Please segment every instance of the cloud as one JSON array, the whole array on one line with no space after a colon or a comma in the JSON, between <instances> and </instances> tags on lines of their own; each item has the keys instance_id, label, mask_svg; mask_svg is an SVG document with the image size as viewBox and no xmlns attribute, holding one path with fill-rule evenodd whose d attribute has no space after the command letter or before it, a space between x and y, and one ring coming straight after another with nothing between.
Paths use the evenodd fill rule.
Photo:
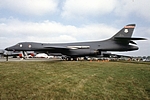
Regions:
<instances>
[{"instance_id":1,"label":"cloud","mask_svg":"<svg viewBox=\"0 0 150 100\"><path fill-rule=\"evenodd\" d=\"M92 17L103 16L111 14L111 16L121 16L121 18L127 17L131 17L129 15L136 16L147 20L150 21L150 15L149 11L150 7L149 5L150 1L148 0L65 0L61 1L57 0L14 0L16 1L10 0L0 0L1 1L0 6L1 11L9 11L14 14L16 15L19 13L20 15L24 15L33 16L31 15L39 16L43 15L44 16L58 12L63 18L70 19L75 18L79 18L83 19L88 17L88 18Z\"/></svg>"},{"instance_id":2,"label":"cloud","mask_svg":"<svg viewBox=\"0 0 150 100\"><path fill-rule=\"evenodd\" d=\"M148 0L143 1L139 0L137 3L137 5L135 9L135 10L137 14L138 17L139 15L142 19L143 17L150 21L150 12L149 14L150 5L149 7L150 1Z\"/></svg>"},{"instance_id":3,"label":"cloud","mask_svg":"<svg viewBox=\"0 0 150 100\"><path fill-rule=\"evenodd\" d=\"M58 0L14 0L16 1L12 0L0 0L1 1L0 8L6 9L20 13L24 15L42 15L46 13L52 13L56 11L57 9L58 4Z\"/></svg>"},{"instance_id":4,"label":"cloud","mask_svg":"<svg viewBox=\"0 0 150 100\"><path fill-rule=\"evenodd\" d=\"M124 18L132 16L141 17L139 18L145 19L150 21L150 12L149 14L150 5L149 7L150 1L148 0L66 0L63 5L61 14L63 18L71 19L74 18L82 18L82 19L93 16L102 16L109 15L111 12L111 16L121 16L121 18Z\"/></svg>"},{"instance_id":5,"label":"cloud","mask_svg":"<svg viewBox=\"0 0 150 100\"><path fill-rule=\"evenodd\" d=\"M84 26L78 28L75 30L73 31L77 33L72 35L74 36L81 40L84 39L89 40L93 40L91 41L95 40L99 40L109 38L115 34L115 33L119 30L111 26L103 24L90 24L86 25L82 25Z\"/></svg>"},{"instance_id":6,"label":"cloud","mask_svg":"<svg viewBox=\"0 0 150 100\"><path fill-rule=\"evenodd\" d=\"M64 3L62 15L64 17L71 18L76 17L80 18L78 17L83 17L83 18L87 16L92 16L103 15L109 13L114 9L116 4L116 0L66 0Z\"/></svg>"},{"instance_id":7,"label":"cloud","mask_svg":"<svg viewBox=\"0 0 150 100\"><path fill-rule=\"evenodd\" d=\"M150 5L149 7L150 1L148 0L120 0L122 1L118 0L116 7L115 12L118 16L124 16L126 17L130 15L134 16L132 15L136 16L135 15L142 18L145 18L150 21L150 12L149 14Z\"/></svg>"},{"instance_id":8,"label":"cloud","mask_svg":"<svg viewBox=\"0 0 150 100\"><path fill-rule=\"evenodd\" d=\"M0 25L0 32L1 30L0 39L1 37L0 43L3 43L4 38L8 43L5 44L9 44L13 45L15 43L22 41L26 41L45 42L50 42L54 43L59 42L68 42L83 41L96 40L100 40L105 38L109 38L110 36L114 35L117 29L112 27L113 26L109 26L102 24L98 24L82 25L81 27L77 27L72 25L63 25L63 24L52 21L47 20L42 22L26 22L18 20L19 19L0 19L1 21L4 20L3 21Z\"/></svg>"}]
</instances>

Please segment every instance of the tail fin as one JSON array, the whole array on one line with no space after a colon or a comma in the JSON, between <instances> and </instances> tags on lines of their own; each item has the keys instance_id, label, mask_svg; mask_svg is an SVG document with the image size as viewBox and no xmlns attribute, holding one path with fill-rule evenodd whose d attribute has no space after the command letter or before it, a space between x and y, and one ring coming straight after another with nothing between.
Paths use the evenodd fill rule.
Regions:
<instances>
[{"instance_id":1,"label":"tail fin","mask_svg":"<svg viewBox=\"0 0 150 100\"><path fill-rule=\"evenodd\" d=\"M123 28L110 39L121 38L131 38L133 32L135 27L135 24L130 24L125 26L123 27L125 28Z\"/></svg>"},{"instance_id":2,"label":"tail fin","mask_svg":"<svg viewBox=\"0 0 150 100\"><path fill-rule=\"evenodd\" d=\"M123 28L111 38L109 39L114 40L118 43L126 45L130 43L133 44L137 44L133 41L131 40L147 40L144 38L133 38L131 37L133 33L135 26L135 24L131 24L127 25Z\"/></svg>"}]
</instances>

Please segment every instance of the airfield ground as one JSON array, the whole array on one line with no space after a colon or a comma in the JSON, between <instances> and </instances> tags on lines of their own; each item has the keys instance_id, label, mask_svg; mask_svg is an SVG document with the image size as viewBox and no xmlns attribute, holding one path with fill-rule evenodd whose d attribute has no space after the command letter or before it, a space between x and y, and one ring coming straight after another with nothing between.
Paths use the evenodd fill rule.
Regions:
<instances>
[{"instance_id":1,"label":"airfield ground","mask_svg":"<svg viewBox=\"0 0 150 100\"><path fill-rule=\"evenodd\" d=\"M99 62L95 61L91 62L87 61L43 61L11 61L5 62L7 61L0 61L0 100L24 100L28 99L35 100L65 100L63 99L70 100L113 100L111 99L118 100L150 100L150 63L142 62Z\"/></svg>"}]
</instances>

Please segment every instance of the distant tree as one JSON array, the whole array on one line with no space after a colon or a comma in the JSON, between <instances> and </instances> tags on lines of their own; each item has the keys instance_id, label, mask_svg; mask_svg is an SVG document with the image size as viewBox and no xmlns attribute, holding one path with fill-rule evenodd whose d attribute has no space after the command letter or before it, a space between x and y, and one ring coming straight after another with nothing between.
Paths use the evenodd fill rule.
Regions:
<instances>
[{"instance_id":1,"label":"distant tree","mask_svg":"<svg viewBox=\"0 0 150 100\"><path fill-rule=\"evenodd\" d=\"M146 59L148 57L144 56L143 55L143 59Z\"/></svg>"},{"instance_id":2,"label":"distant tree","mask_svg":"<svg viewBox=\"0 0 150 100\"><path fill-rule=\"evenodd\" d=\"M150 59L150 56L147 56L147 59Z\"/></svg>"}]
</instances>

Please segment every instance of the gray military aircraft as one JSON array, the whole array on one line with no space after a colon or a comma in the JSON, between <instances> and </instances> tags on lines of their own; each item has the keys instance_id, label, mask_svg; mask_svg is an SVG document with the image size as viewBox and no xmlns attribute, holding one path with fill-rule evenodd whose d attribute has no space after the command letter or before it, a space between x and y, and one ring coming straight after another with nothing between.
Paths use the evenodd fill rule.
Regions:
<instances>
[{"instance_id":1,"label":"gray military aircraft","mask_svg":"<svg viewBox=\"0 0 150 100\"><path fill-rule=\"evenodd\" d=\"M123 27L123 28L112 37L106 40L100 41L83 42L69 43L53 43L55 44L48 43L44 43L26 42L22 42L10 47L9 47L4 50L11 51L24 51L22 52L29 51L33 51L47 53L61 53L62 55L66 55L68 59L72 58L76 59L78 57L93 56L97 55L101 55L101 52L110 51L127 51L138 50L138 48L136 45L135 47L136 43L132 40L147 40L144 38L133 38L131 37L135 27L135 24L130 24ZM134 45L130 45L133 44L135 44Z\"/></svg>"}]
</instances>

